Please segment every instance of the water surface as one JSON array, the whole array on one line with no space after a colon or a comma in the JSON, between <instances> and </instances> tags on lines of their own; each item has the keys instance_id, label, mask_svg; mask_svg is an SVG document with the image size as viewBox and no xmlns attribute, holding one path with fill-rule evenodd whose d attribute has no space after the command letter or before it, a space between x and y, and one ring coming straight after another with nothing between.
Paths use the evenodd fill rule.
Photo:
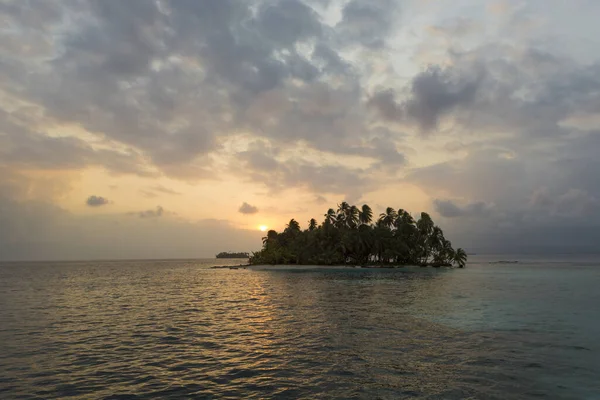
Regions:
<instances>
[{"instance_id":1,"label":"water surface","mask_svg":"<svg viewBox=\"0 0 600 400\"><path fill-rule=\"evenodd\" d=\"M0 398L224 398L280 398L571 399L600 399L600 308L600 263L592 259L557 258L549 259L524 258L517 264L489 264L504 257L475 257L465 270L404 269L396 270L332 269L255 271L251 270L208 269L209 265L238 264L239 260L142 261L43 263L0 263Z\"/></svg>"}]
</instances>

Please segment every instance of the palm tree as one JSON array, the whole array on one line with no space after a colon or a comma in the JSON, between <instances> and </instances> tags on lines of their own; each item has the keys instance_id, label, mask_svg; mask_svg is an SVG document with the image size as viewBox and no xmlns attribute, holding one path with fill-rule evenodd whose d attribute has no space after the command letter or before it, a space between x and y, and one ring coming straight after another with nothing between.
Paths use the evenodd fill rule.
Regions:
<instances>
[{"instance_id":1,"label":"palm tree","mask_svg":"<svg viewBox=\"0 0 600 400\"><path fill-rule=\"evenodd\" d=\"M346 222L349 228L354 228L358 226L359 218L359 209L354 205L352 205L348 210L347 214L346 215Z\"/></svg>"},{"instance_id":2,"label":"palm tree","mask_svg":"<svg viewBox=\"0 0 600 400\"><path fill-rule=\"evenodd\" d=\"M369 225L372 221L372 216L373 214L371 208L366 204L364 204L359 212L358 219L359 217L359 222L364 225Z\"/></svg>"},{"instance_id":3,"label":"palm tree","mask_svg":"<svg viewBox=\"0 0 600 400\"><path fill-rule=\"evenodd\" d=\"M274 230L270 230L267 232L267 236L263 237L262 240L263 244L265 247L270 243L275 243L277 240L278 233Z\"/></svg>"},{"instance_id":4,"label":"palm tree","mask_svg":"<svg viewBox=\"0 0 600 400\"><path fill-rule=\"evenodd\" d=\"M286 232L292 232L296 233L301 231L300 226L298 222L294 219L291 219L287 225L285 231Z\"/></svg>"},{"instance_id":5,"label":"palm tree","mask_svg":"<svg viewBox=\"0 0 600 400\"><path fill-rule=\"evenodd\" d=\"M336 221L336 214L334 209L330 208L324 216L325 216L325 222L333 225Z\"/></svg>"},{"instance_id":6,"label":"palm tree","mask_svg":"<svg viewBox=\"0 0 600 400\"><path fill-rule=\"evenodd\" d=\"M344 202L336 209L329 209L325 215L325 221L319 226L315 219L310 219L306 230L302 231L300 225L295 219L291 219L281 234L271 229L263 239L263 249L252 255L250 262L254 264L273 264L284 263L307 264L322 264L329 265L349 262L359 264L376 261L382 264L405 265L410 264L433 265L437 267L446 266L450 263L462 268L466 265L467 254L461 249L454 251L450 242L445 238L441 228L435 225L428 213L422 213L417 223L409 213L402 209L395 210L389 206L374 222L372 209L366 204L359 208Z\"/></svg>"},{"instance_id":7,"label":"palm tree","mask_svg":"<svg viewBox=\"0 0 600 400\"><path fill-rule=\"evenodd\" d=\"M461 248L459 248L455 250L453 262L458 265L459 268L464 268L466 264L467 259L467 255L465 251Z\"/></svg>"},{"instance_id":8,"label":"palm tree","mask_svg":"<svg viewBox=\"0 0 600 400\"><path fill-rule=\"evenodd\" d=\"M338 213L348 214L347 213L350 208L350 205L346 202L345 201L338 205Z\"/></svg>"},{"instance_id":9,"label":"palm tree","mask_svg":"<svg viewBox=\"0 0 600 400\"><path fill-rule=\"evenodd\" d=\"M444 237L442 230L437 226L434 226L434 227L431 232L431 233L428 237L428 244L430 248L438 250L441 248L443 240L445 240Z\"/></svg>"},{"instance_id":10,"label":"palm tree","mask_svg":"<svg viewBox=\"0 0 600 400\"><path fill-rule=\"evenodd\" d=\"M429 215L428 213L422 212L420 218L417 222L417 227L420 233L424 236L428 236L432 231L434 227L434 225L433 221Z\"/></svg>"},{"instance_id":11,"label":"palm tree","mask_svg":"<svg viewBox=\"0 0 600 400\"><path fill-rule=\"evenodd\" d=\"M396 228L401 223L405 225L411 225L415 223L415 222L412 216L408 212L403 209L398 209L396 223Z\"/></svg>"},{"instance_id":12,"label":"palm tree","mask_svg":"<svg viewBox=\"0 0 600 400\"><path fill-rule=\"evenodd\" d=\"M395 210L393 208L389 207L387 207L385 213L380 214L380 216L379 220L383 226L390 228L393 226L397 215Z\"/></svg>"}]
</instances>

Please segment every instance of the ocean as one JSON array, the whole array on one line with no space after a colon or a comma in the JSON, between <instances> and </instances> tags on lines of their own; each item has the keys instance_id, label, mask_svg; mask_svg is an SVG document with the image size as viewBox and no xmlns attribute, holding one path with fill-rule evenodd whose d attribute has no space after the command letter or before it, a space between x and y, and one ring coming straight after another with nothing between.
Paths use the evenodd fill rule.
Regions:
<instances>
[{"instance_id":1,"label":"ocean","mask_svg":"<svg viewBox=\"0 0 600 400\"><path fill-rule=\"evenodd\" d=\"M216 398L347 399L600 399L600 257L471 256L466 269L443 270L415 268L370 270L329 268L209 269L211 265L239 264L241 260L104 261L84 262L0 263L0 398L5 399L143 399Z\"/></svg>"}]
</instances>

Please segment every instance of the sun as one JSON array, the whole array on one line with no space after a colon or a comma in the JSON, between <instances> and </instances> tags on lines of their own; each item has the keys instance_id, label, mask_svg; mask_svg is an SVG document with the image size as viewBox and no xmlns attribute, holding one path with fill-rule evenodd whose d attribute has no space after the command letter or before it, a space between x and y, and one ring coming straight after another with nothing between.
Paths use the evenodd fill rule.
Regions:
<instances>
[{"instance_id":1,"label":"sun","mask_svg":"<svg viewBox=\"0 0 600 400\"><path fill-rule=\"evenodd\" d=\"M260 225L259 228L260 231L265 232L269 229L268 228L266 225Z\"/></svg>"}]
</instances>

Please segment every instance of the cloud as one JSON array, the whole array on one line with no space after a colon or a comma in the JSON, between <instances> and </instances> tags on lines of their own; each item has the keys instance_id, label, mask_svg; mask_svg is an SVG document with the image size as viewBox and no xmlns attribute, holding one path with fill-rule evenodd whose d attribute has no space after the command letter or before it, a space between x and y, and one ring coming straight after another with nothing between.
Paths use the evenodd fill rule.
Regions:
<instances>
[{"instance_id":1,"label":"cloud","mask_svg":"<svg viewBox=\"0 0 600 400\"><path fill-rule=\"evenodd\" d=\"M544 187L533 192L529 203L532 208L545 211L554 216L579 217L593 216L599 209L600 203L596 197L591 195L583 190L572 188L561 194L552 194L548 189Z\"/></svg>"},{"instance_id":2,"label":"cloud","mask_svg":"<svg viewBox=\"0 0 600 400\"><path fill-rule=\"evenodd\" d=\"M98 207L103 206L109 204L109 200L103 197L99 196L92 195L86 200L86 204L91 207Z\"/></svg>"},{"instance_id":3,"label":"cloud","mask_svg":"<svg viewBox=\"0 0 600 400\"><path fill-rule=\"evenodd\" d=\"M412 79L409 96L403 101L397 102L395 91L390 89L375 93L369 101L369 105L378 111L384 119L397 122L408 121L414 122L423 132L427 133L437 128L440 118L456 108L469 106L474 102L479 86L481 72L475 71L470 71L469 75L462 75L451 68L443 69L437 66L431 66Z\"/></svg>"},{"instance_id":4,"label":"cloud","mask_svg":"<svg viewBox=\"0 0 600 400\"><path fill-rule=\"evenodd\" d=\"M158 205L155 209L151 209L138 212L132 214L139 216L141 218L158 218L163 216L164 211L163 207L159 206Z\"/></svg>"},{"instance_id":5,"label":"cloud","mask_svg":"<svg viewBox=\"0 0 600 400\"><path fill-rule=\"evenodd\" d=\"M77 215L45 202L33 201L16 202L0 195L0 260L75 260L98 259L144 259L203 258L212 257L221 250L227 250L233 243L236 250L243 251L251 251L260 248L261 232L238 229L226 220L203 219L196 221L190 221L165 212L162 218L157 219L139 218L130 218L122 214L107 214L88 216ZM222 247L225 242L227 248Z\"/></svg>"},{"instance_id":6,"label":"cloud","mask_svg":"<svg viewBox=\"0 0 600 400\"><path fill-rule=\"evenodd\" d=\"M466 217L482 217L489 216L493 211L494 206L481 201L464 204L465 205L460 205L451 200L435 199L433 203L436 211L442 216L447 218Z\"/></svg>"},{"instance_id":7,"label":"cloud","mask_svg":"<svg viewBox=\"0 0 600 400\"><path fill-rule=\"evenodd\" d=\"M238 170L243 171L249 181L262 183L275 193L290 188L301 188L317 193L325 194L329 193L344 194L351 198L356 198L376 182L368 179L368 171L364 169L348 167L335 162L322 164L299 157L280 159L280 150L261 143L256 143L247 150L237 154L236 159L240 164Z\"/></svg>"},{"instance_id":8,"label":"cloud","mask_svg":"<svg viewBox=\"0 0 600 400\"><path fill-rule=\"evenodd\" d=\"M429 27L429 31L437 35L444 37L449 37L466 36L470 34L479 32L482 28L479 23L475 20L470 18L458 17L460 18L447 20L439 24Z\"/></svg>"},{"instance_id":9,"label":"cloud","mask_svg":"<svg viewBox=\"0 0 600 400\"><path fill-rule=\"evenodd\" d=\"M240 207L238 210L240 213L248 215L258 213L258 208L249 204L245 202L240 206Z\"/></svg>"},{"instance_id":10,"label":"cloud","mask_svg":"<svg viewBox=\"0 0 600 400\"><path fill-rule=\"evenodd\" d=\"M76 137L53 137L37 130L33 125L51 123L41 118L34 118L28 115L33 111L26 107L14 109L10 112L0 110L1 121L0 128L3 134L1 138L0 157L1 163L18 169L38 169L51 170L80 169L85 167L102 166L111 173L120 174L133 174L143 177L149 177L156 176L156 172L146 164L138 152L131 149L124 151L117 151L105 148L95 148L89 143Z\"/></svg>"},{"instance_id":11,"label":"cloud","mask_svg":"<svg viewBox=\"0 0 600 400\"><path fill-rule=\"evenodd\" d=\"M318 195L315 198L314 202L317 204L322 205L327 203L328 202L326 198L324 196Z\"/></svg>"},{"instance_id":12,"label":"cloud","mask_svg":"<svg viewBox=\"0 0 600 400\"><path fill-rule=\"evenodd\" d=\"M149 198L153 198L157 197L162 194L173 196L180 196L182 193L176 191L168 188L161 185L154 185L142 190L141 188L140 192L144 197Z\"/></svg>"},{"instance_id":13,"label":"cloud","mask_svg":"<svg viewBox=\"0 0 600 400\"><path fill-rule=\"evenodd\" d=\"M598 36L596 3L583 0L578 8L554 0L549 8L536 3L491 5L486 12L458 12L451 4L389 0L328 2L307 0L245 1L46 0L41 5L23 1L1 2L0 81L0 189L10 200L68 200L70 186L76 187L78 176L98 167L111 175L132 175L142 196L175 196L177 192L147 182L154 177L192 182L233 178L254 187L265 187L270 194L292 190L309 192L310 196L354 198L384 190L394 195L406 184L421 192L424 203L443 214L474 218L446 218L449 229L459 231L464 224L468 241L480 241L483 228L495 234L495 242L512 243L517 228L554 242L549 230L568 224L592 230L599 222L594 213L600 194L597 121L600 114L600 55L592 42L580 39ZM153 209L134 213L145 218L129 218L127 223L159 223L173 215ZM466 0L464 10L475 10L476 0ZM477 199L466 203L447 199Z\"/></svg>"},{"instance_id":14,"label":"cloud","mask_svg":"<svg viewBox=\"0 0 600 400\"><path fill-rule=\"evenodd\" d=\"M159 196L155 193L151 191L141 189L139 192L144 197L149 199L158 197Z\"/></svg>"},{"instance_id":15,"label":"cloud","mask_svg":"<svg viewBox=\"0 0 600 400\"><path fill-rule=\"evenodd\" d=\"M387 37L393 25L398 10L395 2L390 0L368 1L370 0L350 0L343 8L341 21L337 24L336 28L340 33L341 38L348 44L359 44L368 48L377 49L385 46Z\"/></svg>"},{"instance_id":16,"label":"cloud","mask_svg":"<svg viewBox=\"0 0 600 400\"><path fill-rule=\"evenodd\" d=\"M223 138L242 130L275 143L293 147L300 142L312 148L338 154L361 154L389 159L389 154L363 145L377 136L366 120L357 70L343 55L341 43L378 48L390 32L395 4L391 1L373 3L354 0L344 6L342 21L335 27L330 27L308 2L297 0L270 2L240 2L225 0L209 5L204 2L174 1L155 2L134 0L125 2L109 0L67 3L50 1L38 10L27 3L16 2L4 9L6 19L13 30L26 31L32 35L20 39L25 47L44 40L45 58L33 53L3 52L7 65L0 77L0 87L17 100L14 104L28 103L37 112L21 112L18 125L35 133L27 136L14 135L2 158L45 168L84 168L88 166L102 166L113 172L153 177L162 175L189 181L214 178L217 173L211 155L220 152ZM77 126L90 135L88 139L51 137L33 128L40 126Z\"/></svg>"},{"instance_id":17,"label":"cloud","mask_svg":"<svg viewBox=\"0 0 600 400\"><path fill-rule=\"evenodd\" d=\"M155 185L149 188L149 190L150 190L161 193L170 195L174 195L177 196L183 194L169 188L165 187L161 185Z\"/></svg>"}]
</instances>

